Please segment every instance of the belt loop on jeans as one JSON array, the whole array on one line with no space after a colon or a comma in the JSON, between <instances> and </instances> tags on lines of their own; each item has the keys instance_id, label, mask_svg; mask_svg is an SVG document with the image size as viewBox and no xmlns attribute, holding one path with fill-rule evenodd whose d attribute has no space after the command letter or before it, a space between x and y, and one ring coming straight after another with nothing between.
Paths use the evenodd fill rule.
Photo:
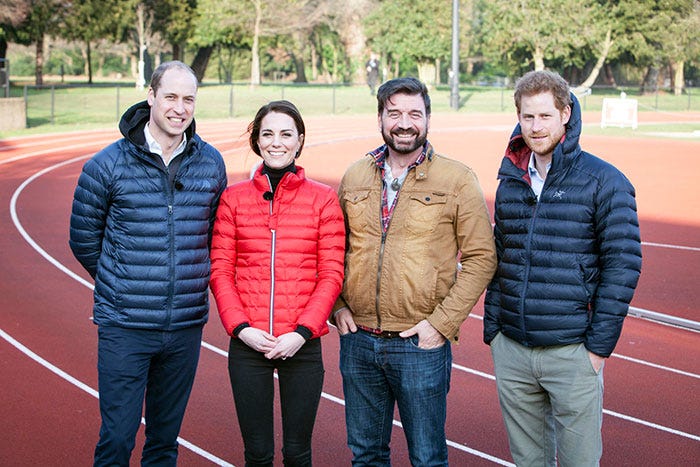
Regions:
<instances>
[{"instance_id":1,"label":"belt loop on jeans","mask_svg":"<svg viewBox=\"0 0 700 467\"><path fill-rule=\"evenodd\" d=\"M389 339L396 338L402 337L399 335L401 331L387 331L376 328L372 328L362 325L356 324L358 330L368 333L373 336L381 338Z\"/></svg>"}]
</instances>

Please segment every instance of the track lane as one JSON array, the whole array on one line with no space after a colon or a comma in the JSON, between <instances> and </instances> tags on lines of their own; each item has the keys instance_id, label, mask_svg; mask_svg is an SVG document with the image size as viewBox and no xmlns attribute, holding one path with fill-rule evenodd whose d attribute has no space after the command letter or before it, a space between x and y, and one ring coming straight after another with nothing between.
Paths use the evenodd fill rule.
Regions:
<instances>
[{"instance_id":1,"label":"track lane","mask_svg":"<svg viewBox=\"0 0 700 467\"><path fill-rule=\"evenodd\" d=\"M3 277L12 275L7 289L2 290L0 328L13 321L23 325L12 328L22 337L89 381L97 380L94 366L95 330L90 321L91 294L83 285L70 286L66 276L44 263L8 225L6 193L12 191L30 174L70 156L62 153L33 159L13 162L0 169L0 206ZM225 357L203 348L202 357L193 395L183 427L182 437L209 448L218 456L242 465L242 457L227 378ZM454 370L449 405L448 436L454 441L505 459L509 458L493 382L482 377ZM18 201L19 218L40 246L81 273L67 248L67 214L80 163L53 171L29 185ZM621 342L617 350L622 352L626 345L638 356L647 356L654 361L671 360L689 371L694 371L687 355L697 355L697 335L685 335L670 327L661 332L657 324L629 318L622 333L625 340L629 332L632 339L653 336L652 340ZM310 172L321 174L337 185L338 175L330 176L329 158L338 159L337 165L356 160L359 148L366 149L377 142L377 136L360 124L353 130L360 135L349 141L343 136L355 122L351 122L334 131L324 131L323 139L334 140L334 144L322 144L321 138L310 139L302 163ZM343 410L338 403L323 399L314 441L317 465L343 464L350 458L344 440ZM664 402L674 403L674 379L669 383L661 370L642 375L637 364L620 361L621 369L606 371L606 408L619 409L616 394L623 394L620 404L635 404L635 399L623 389L637 386L637 378L664 382ZM605 438L604 465L624 465L625 457L617 456L631 450L636 459L669 459L669 450L659 449L665 457L626 447L639 441L622 439L617 427L627 427L630 422L606 415L604 424ZM472 318L463 327L463 344L455 348L455 363L493 374L488 349L480 342L481 322ZM235 172L245 177L245 143L229 137L234 132L228 122L224 128L210 131ZM333 333L323 341L327 374L325 391L337 397L343 397L337 370L337 339ZM678 442L678 437L632 423L633 428L624 428L625 433L640 431L644 439L669 438L669 446L681 443L686 453L697 453L698 443ZM205 340L225 351L228 340L221 330L216 311L212 310L211 322L205 329ZM453 465L482 465L493 464L451 447L450 456ZM395 428L393 442L398 466L405 457L405 444L400 429ZM183 465L207 465L200 457L182 449ZM697 427L697 419L687 398L679 406L685 408L685 419ZM656 404L645 404L665 409L652 385L640 386L652 396L656 393ZM85 448L90 459L97 431L91 431ZM99 425L99 416L93 400L90 417ZM53 433L54 439L72 438L71 433ZM51 333L64 339L68 344L52 340ZM613 369L619 363L611 358L608 366ZM626 377L616 382L618 372ZM645 323L637 330L636 322ZM248 157L251 166L256 159Z\"/></svg>"}]
</instances>

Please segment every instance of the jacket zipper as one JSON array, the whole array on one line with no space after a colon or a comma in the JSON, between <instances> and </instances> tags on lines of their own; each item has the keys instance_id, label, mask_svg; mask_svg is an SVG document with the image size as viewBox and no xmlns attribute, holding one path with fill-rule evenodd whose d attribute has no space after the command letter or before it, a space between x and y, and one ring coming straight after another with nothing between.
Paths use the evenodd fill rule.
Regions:
<instances>
[{"instance_id":1,"label":"jacket zipper","mask_svg":"<svg viewBox=\"0 0 700 467\"><path fill-rule=\"evenodd\" d=\"M381 329L382 322L381 324L380 301L381 279L382 272L383 258L385 248L386 232L382 232L381 239L379 257L378 266L378 270L376 283L375 304L376 314L378 326L377 327Z\"/></svg>"},{"instance_id":2,"label":"jacket zipper","mask_svg":"<svg viewBox=\"0 0 700 467\"><path fill-rule=\"evenodd\" d=\"M269 333L273 335L274 312L275 270L276 237L276 229L271 229L272 236L271 253L271 263L270 267L271 281L270 291L269 316Z\"/></svg>"},{"instance_id":3,"label":"jacket zipper","mask_svg":"<svg viewBox=\"0 0 700 467\"><path fill-rule=\"evenodd\" d=\"M168 217L169 239L169 288L167 308L166 319L166 328L169 328L172 320L172 307L174 291L175 273L174 269L175 257L175 229L173 217L174 209L174 192L173 187L170 181L168 173L166 169L165 174L166 185L168 190Z\"/></svg>"},{"instance_id":4,"label":"jacket zipper","mask_svg":"<svg viewBox=\"0 0 700 467\"><path fill-rule=\"evenodd\" d=\"M530 198L535 200L534 204L531 206L532 212L525 247L526 245L526 257L527 259L525 271L525 276L523 280L524 285L520 299L520 309L521 311L519 315L520 321L520 325L523 335L528 341L525 319L525 299L529 282L529 277L531 269L531 244L533 235L533 231L537 212L539 207L539 201L531 186L521 179L514 178L527 185L530 193ZM542 191L544 193L544 185Z\"/></svg>"},{"instance_id":5,"label":"jacket zipper","mask_svg":"<svg viewBox=\"0 0 700 467\"><path fill-rule=\"evenodd\" d=\"M276 248L276 229L271 229L271 251L270 274L270 289L269 312L269 334L274 336L274 324L275 280L275 270ZM273 211L274 191L273 194L273 198L269 202L269 216L272 217ZM270 190L272 192L272 187L268 176L266 176Z\"/></svg>"}]
</instances>

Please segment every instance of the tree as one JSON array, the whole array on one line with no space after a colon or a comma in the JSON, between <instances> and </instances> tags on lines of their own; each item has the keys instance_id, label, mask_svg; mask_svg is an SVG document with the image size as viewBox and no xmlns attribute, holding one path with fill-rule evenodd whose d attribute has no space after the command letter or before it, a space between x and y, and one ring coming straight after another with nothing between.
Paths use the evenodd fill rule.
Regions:
<instances>
[{"instance_id":1,"label":"tree","mask_svg":"<svg viewBox=\"0 0 700 467\"><path fill-rule=\"evenodd\" d=\"M232 51L246 48L250 49L254 36L250 35L248 29L250 24L254 24L255 12L255 2L261 3L260 0L234 0L223 3L216 0L199 0L197 8L197 14L194 20L194 33L189 43L197 47L197 52L192 67L199 80L203 79L211 55L217 47L224 47ZM260 83L260 74L259 59L254 51L251 69L251 83L255 80ZM258 44L254 43L252 48L257 50Z\"/></svg>"},{"instance_id":2,"label":"tree","mask_svg":"<svg viewBox=\"0 0 700 467\"><path fill-rule=\"evenodd\" d=\"M345 80L359 82L364 81L364 64L369 54L367 48L367 42L363 19L376 8L379 0L329 0L329 9L328 26L331 30L336 31L342 45L343 55L347 55L346 69L351 72L351 76L345 76Z\"/></svg>"},{"instance_id":3,"label":"tree","mask_svg":"<svg viewBox=\"0 0 700 467\"><path fill-rule=\"evenodd\" d=\"M124 15L131 3L127 0L77 0L72 2L67 9L61 28L61 35L67 39L84 42L85 46L86 72L89 84L93 84L92 57L92 44L101 39L108 38L116 40L122 35L129 17Z\"/></svg>"},{"instance_id":4,"label":"tree","mask_svg":"<svg viewBox=\"0 0 700 467\"><path fill-rule=\"evenodd\" d=\"M212 0L201 0L198 7L197 32L192 41L199 47L213 47L220 44L231 43L231 39L235 37L235 43L241 44L249 41L251 52L251 66L250 81L252 85L260 84L260 46L262 38L286 37L285 48L294 62L298 81L306 81L305 72L305 54L309 45L309 39L315 26L322 23L325 19L328 8L327 0L233 0L223 3ZM284 21L279 21L282 14Z\"/></svg>"},{"instance_id":5,"label":"tree","mask_svg":"<svg viewBox=\"0 0 700 467\"><path fill-rule=\"evenodd\" d=\"M419 79L427 83L435 83L437 72L436 61L444 60L449 57L451 46L451 19L452 15L451 2L435 2L428 0L385 0L365 19L365 27L369 42L375 50L379 50L389 58L399 63L401 68L407 68L413 65L417 67Z\"/></svg>"},{"instance_id":6,"label":"tree","mask_svg":"<svg viewBox=\"0 0 700 467\"><path fill-rule=\"evenodd\" d=\"M194 33L194 25L197 14L197 0L147 0L148 9L153 12L153 27L154 31L158 31L161 35L172 47L172 51L173 59L182 60L183 56L183 47L186 42Z\"/></svg>"},{"instance_id":7,"label":"tree","mask_svg":"<svg viewBox=\"0 0 700 467\"><path fill-rule=\"evenodd\" d=\"M480 0L478 4L477 25L481 49L487 60L502 62L519 75L532 68L538 70L546 68L546 62L559 63L562 67L572 65L581 66L591 56L591 49L605 53L605 39L608 28L604 21L605 15L603 5L595 0L521 0L517 2L502 0Z\"/></svg>"},{"instance_id":8,"label":"tree","mask_svg":"<svg viewBox=\"0 0 700 467\"><path fill-rule=\"evenodd\" d=\"M43 85L43 72L44 56L43 52L45 35L57 35L65 13L66 3L60 0L28 0L26 3L26 15L21 23L17 24L15 31L15 38L19 43L28 44L35 44L35 84L39 86Z\"/></svg>"},{"instance_id":9,"label":"tree","mask_svg":"<svg viewBox=\"0 0 700 467\"><path fill-rule=\"evenodd\" d=\"M17 26L21 24L25 21L30 9L29 0L0 0L0 58L5 60L9 41L18 41L16 30ZM4 62L1 62L0 68L4 68Z\"/></svg>"}]
</instances>

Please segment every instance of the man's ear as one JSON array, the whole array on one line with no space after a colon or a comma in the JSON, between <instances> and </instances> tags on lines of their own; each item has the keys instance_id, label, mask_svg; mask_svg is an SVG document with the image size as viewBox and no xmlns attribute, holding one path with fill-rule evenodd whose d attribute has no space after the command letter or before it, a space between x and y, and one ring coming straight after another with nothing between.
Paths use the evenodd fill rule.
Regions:
<instances>
[{"instance_id":1,"label":"man's ear","mask_svg":"<svg viewBox=\"0 0 700 467\"><path fill-rule=\"evenodd\" d=\"M567 105L562 111L562 121L564 125L568 124L569 121L571 116L571 105Z\"/></svg>"}]
</instances>

